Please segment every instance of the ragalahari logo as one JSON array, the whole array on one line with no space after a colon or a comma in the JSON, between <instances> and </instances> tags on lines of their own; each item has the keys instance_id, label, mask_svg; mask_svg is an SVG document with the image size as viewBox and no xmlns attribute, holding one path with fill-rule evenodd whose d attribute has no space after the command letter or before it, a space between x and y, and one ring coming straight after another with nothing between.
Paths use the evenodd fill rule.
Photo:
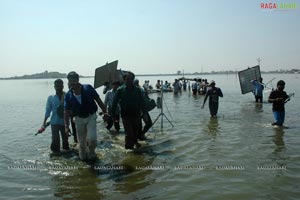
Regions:
<instances>
[{"instance_id":1,"label":"ragalahari logo","mask_svg":"<svg viewBox=\"0 0 300 200\"><path fill-rule=\"evenodd\" d=\"M281 11L297 10L295 9L297 9L297 4L295 3L291 3L279 2L281 3L273 2L261 2L260 4L260 8L263 10Z\"/></svg>"}]
</instances>

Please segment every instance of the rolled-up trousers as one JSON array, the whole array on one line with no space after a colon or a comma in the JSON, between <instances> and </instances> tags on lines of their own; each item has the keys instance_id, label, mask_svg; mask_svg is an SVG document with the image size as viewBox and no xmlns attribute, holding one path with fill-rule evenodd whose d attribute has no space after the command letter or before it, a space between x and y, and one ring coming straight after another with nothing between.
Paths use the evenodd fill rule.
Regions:
<instances>
[{"instance_id":1,"label":"rolled-up trousers","mask_svg":"<svg viewBox=\"0 0 300 200\"><path fill-rule=\"evenodd\" d=\"M93 114L85 118L82 118L78 116L75 116L75 124L77 132L77 137L79 145L79 156L81 160L85 160L96 155L95 153L95 149L97 145L96 123L96 121L97 116L96 113Z\"/></svg>"}]
</instances>

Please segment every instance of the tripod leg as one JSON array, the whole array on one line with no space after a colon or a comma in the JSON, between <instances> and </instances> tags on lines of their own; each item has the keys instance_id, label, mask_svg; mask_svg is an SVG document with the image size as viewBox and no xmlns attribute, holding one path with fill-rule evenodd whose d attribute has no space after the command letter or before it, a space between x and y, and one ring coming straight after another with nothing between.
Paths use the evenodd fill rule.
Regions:
<instances>
[{"instance_id":1,"label":"tripod leg","mask_svg":"<svg viewBox=\"0 0 300 200\"><path fill-rule=\"evenodd\" d=\"M151 128L153 126L162 114L160 113L157 117L152 124Z\"/></svg>"},{"instance_id":2,"label":"tripod leg","mask_svg":"<svg viewBox=\"0 0 300 200\"><path fill-rule=\"evenodd\" d=\"M163 112L163 115L168 121L172 126L173 128L174 126L171 121L167 118L167 117Z\"/></svg>"}]
</instances>

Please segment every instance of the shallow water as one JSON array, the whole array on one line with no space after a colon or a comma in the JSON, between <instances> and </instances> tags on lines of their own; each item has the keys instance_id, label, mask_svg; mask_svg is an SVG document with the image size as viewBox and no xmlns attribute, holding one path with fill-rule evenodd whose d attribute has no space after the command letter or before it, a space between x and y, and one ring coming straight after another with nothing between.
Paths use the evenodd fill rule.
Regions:
<instances>
[{"instance_id":1,"label":"shallow water","mask_svg":"<svg viewBox=\"0 0 300 200\"><path fill-rule=\"evenodd\" d=\"M266 82L274 77L273 87L279 79L286 80L286 93L295 92L295 97L286 104L286 121L287 129L275 129L269 125L273 120L271 105L267 103L257 104L253 102L254 98L252 94L241 95L237 75L206 75L207 80L214 79L225 95L220 100L218 118L209 118L208 104L202 109L203 96L194 96L189 92L183 92L176 97L171 93L164 93L164 114L174 125L173 129L165 117L163 120L163 129L161 129L161 116L147 135L149 139L137 152L129 152L124 150L124 136L122 128L120 134L109 134L104 128L104 124L99 116L98 121L98 142L97 153L99 160L94 166L77 160L76 153L72 153L60 156L51 155L49 148L51 135L49 127L44 134L33 136L42 123L47 96L53 93L53 80L10 80L0 81L0 88L2 92L0 99L0 128L2 144L0 148L0 190L2 199L221 199L298 199L300 192L299 180L300 176L300 156L299 152L300 140L299 88L300 80L298 74L267 74L263 76ZM149 77L140 76L140 83L147 79L154 85L157 79L172 81L176 78L171 76ZM159 116L160 110L156 109L150 112L153 121ZM93 83L93 79L81 79L81 83ZM97 89L103 100L102 88ZM151 94L152 98L156 99L159 94ZM264 102L269 94L266 91Z\"/></svg>"}]
</instances>

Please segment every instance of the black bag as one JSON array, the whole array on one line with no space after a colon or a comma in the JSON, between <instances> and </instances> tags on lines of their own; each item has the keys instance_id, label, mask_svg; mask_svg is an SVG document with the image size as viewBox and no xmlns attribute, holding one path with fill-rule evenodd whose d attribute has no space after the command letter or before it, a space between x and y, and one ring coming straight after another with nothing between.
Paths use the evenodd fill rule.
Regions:
<instances>
[{"instance_id":1,"label":"black bag","mask_svg":"<svg viewBox=\"0 0 300 200\"><path fill-rule=\"evenodd\" d=\"M152 110L156 107L156 103L154 99L149 98L145 97L144 102L145 100L145 105L146 109L148 112Z\"/></svg>"}]
</instances>

